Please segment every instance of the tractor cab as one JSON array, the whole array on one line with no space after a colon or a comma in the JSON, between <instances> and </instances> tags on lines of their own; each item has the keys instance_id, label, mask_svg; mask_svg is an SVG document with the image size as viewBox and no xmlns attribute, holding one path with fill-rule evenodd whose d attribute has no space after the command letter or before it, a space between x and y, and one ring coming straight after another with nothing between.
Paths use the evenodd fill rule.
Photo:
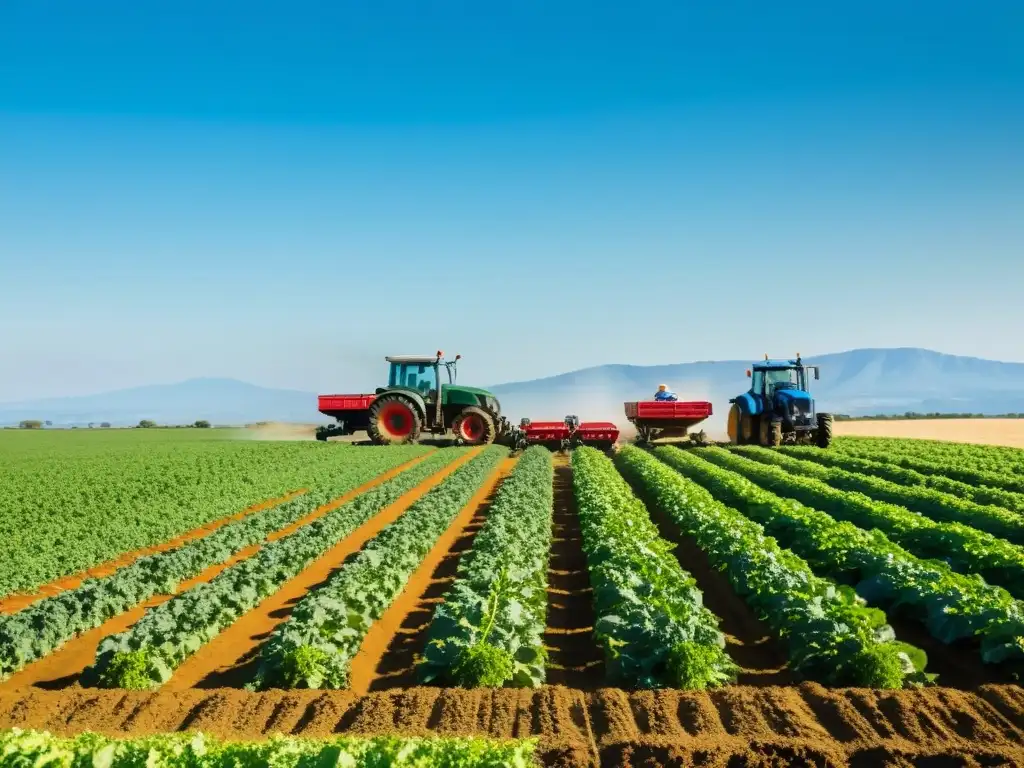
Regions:
<instances>
[{"instance_id":1,"label":"tractor cab","mask_svg":"<svg viewBox=\"0 0 1024 768\"><path fill-rule=\"evenodd\" d=\"M815 439L821 447L827 447L831 439L832 417L828 414L817 414L814 400L810 393L810 378L820 379L819 367L804 365L798 354L795 360L770 360L766 354L764 361L756 363L746 373L751 380L750 391L732 399L728 425L730 439L736 443L753 443L776 446L784 442L801 442Z\"/></svg>"},{"instance_id":2,"label":"tractor cab","mask_svg":"<svg viewBox=\"0 0 1024 768\"><path fill-rule=\"evenodd\" d=\"M462 357L458 354L453 362L444 361L440 350L436 357L416 356L386 356L386 360L390 365L387 387L378 389L378 394L386 390L395 389L406 389L415 391L428 402L434 402L446 383L450 385L455 383L457 361Z\"/></svg>"}]
</instances>

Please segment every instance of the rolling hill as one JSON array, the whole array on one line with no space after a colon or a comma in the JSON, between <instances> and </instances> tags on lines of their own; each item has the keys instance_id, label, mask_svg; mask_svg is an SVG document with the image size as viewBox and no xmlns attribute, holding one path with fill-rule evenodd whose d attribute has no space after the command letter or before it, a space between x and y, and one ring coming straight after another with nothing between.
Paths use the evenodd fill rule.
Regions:
<instances>
[{"instance_id":1,"label":"rolling hill","mask_svg":"<svg viewBox=\"0 0 1024 768\"><path fill-rule=\"evenodd\" d=\"M806 359L822 367L821 379L812 387L821 409L854 415L911 411L988 413L1024 412L1024 364L950 355L916 348L860 349ZM265 421L317 422L325 420L316 410L316 393L266 388L231 379L194 379L174 384L145 386L94 395L0 404L0 424L15 424L27 418L50 420L56 425L81 425L108 421L116 425L131 425L146 417L162 424L188 423L201 418L221 425ZM651 366L608 364L530 381L493 385L509 417L560 418L570 412L589 419L605 418L622 423L622 401L649 398L659 383L668 383L681 397L712 400L716 410L713 428L727 411L728 399L748 387L744 372L751 360L697 362Z\"/></svg>"}]
</instances>

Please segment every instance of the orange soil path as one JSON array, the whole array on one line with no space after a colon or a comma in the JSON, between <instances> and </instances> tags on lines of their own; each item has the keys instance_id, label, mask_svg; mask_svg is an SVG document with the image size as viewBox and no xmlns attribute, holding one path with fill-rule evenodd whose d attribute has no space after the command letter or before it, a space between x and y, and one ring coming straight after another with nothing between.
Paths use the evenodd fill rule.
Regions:
<instances>
[{"instance_id":1,"label":"orange soil path","mask_svg":"<svg viewBox=\"0 0 1024 768\"><path fill-rule=\"evenodd\" d=\"M516 465L518 457L509 457L502 461L491 476L483 483L409 579L405 588L382 616L371 626L350 666L349 689L358 695L373 690L415 685L415 665L417 653L421 651L436 604L443 601L444 592L453 579L460 558L483 523L482 516L500 485Z\"/></svg>"},{"instance_id":2,"label":"orange soil path","mask_svg":"<svg viewBox=\"0 0 1024 768\"><path fill-rule=\"evenodd\" d=\"M132 609L110 619L99 627L78 636L53 653L27 666L0 684L0 690L31 686L47 688L60 688L75 683L84 670L94 662L97 648L104 637L125 631L142 618L148 609L171 599L175 595L159 595ZM427 456L420 456L386 472L357 488L323 505L297 521L268 535L266 541L271 542L281 538L316 520L352 499L423 460ZM256 554L263 546L259 544L243 549L224 562L213 566L179 585L177 595L201 583L209 582L227 568Z\"/></svg>"},{"instance_id":3,"label":"orange soil path","mask_svg":"<svg viewBox=\"0 0 1024 768\"><path fill-rule=\"evenodd\" d=\"M241 520L253 513L274 507L308 491L305 487L279 497L266 500L251 506L238 513L213 521L160 544L131 551L81 572L59 578L41 586L33 593L15 593L0 599L0 614L13 614L46 597L50 597L78 587L88 578L99 578L108 576L129 565L144 556L172 550L192 541L204 538L230 522Z\"/></svg>"},{"instance_id":4,"label":"orange soil path","mask_svg":"<svg viewBox=\"0 0 1024 768\"><path fill-rule=\"evenodd\" d=\"M468 452L406 493L357 529L253 609L241 617L179 667L163 688L171 691L197 687L215 687L241 685L250 679L258 666L259 648L278 625L287 619L298 602L308 593L323 585L344 563L349 556L357 552L384 528L396 520L417 500L482 450L478 448Z\"/></svg>"}]
</instances>

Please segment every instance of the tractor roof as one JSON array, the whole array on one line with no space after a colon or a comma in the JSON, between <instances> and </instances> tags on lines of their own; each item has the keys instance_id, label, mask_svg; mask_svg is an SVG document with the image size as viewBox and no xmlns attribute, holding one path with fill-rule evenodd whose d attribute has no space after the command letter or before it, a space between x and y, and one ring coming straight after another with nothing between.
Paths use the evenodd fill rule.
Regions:
<instances>
[{"instance_id":1,"label":"tractor roof","mask_svg":"<svg viewBox=\"0 0 1024 768\"><path fill-rule=\"evenodd\" d=\"M791 360L764 360L753 363L753 369L774 369L795 368L803 365L803 361Z\"/></svg>"},{"instance_id":2,"label":"tractor roof","mask_svg":"<svg viewBox=\"0 0 1024 768\"><path fill-rule=\"evenodd\" d=\"M392 363L404 363L424 365L432 365L438 361L437 356L400 355L395 355L391 356L386 356L385 361Z\"/></svg>"}]
</instances>

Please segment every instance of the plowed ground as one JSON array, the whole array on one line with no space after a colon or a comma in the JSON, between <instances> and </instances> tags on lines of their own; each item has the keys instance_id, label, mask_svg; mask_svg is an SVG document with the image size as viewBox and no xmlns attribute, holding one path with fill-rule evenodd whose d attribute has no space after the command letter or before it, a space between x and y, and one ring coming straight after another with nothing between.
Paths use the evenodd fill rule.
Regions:
<instances>
[{"instance_id":1,"label":"plowed ground","mask_svg":"<svg viewBox=\"0 0 1024 768\"><path fill-rule=\"evenodd\" d=\"M479 690L412 688L357 695L349 692L250 692L232 689L148 693L77 689L0 692L0 727L36 727L67 735L85 730L121 735L193 729L228 738L259 738L274 733L321 736L335 733L476 734L501 738L540 736L542 762L551 766L624 765L765 766L769 765L970 767L1024 765L1024 695L1018 686L985 686L972 693L940 688L890 693L856 689L830 691L813 683L792 687L733 687L708 693L672 691L627 692L612 688L588 692L559 687L530 690Z\"/></svg>"},{"instance_id":2,"label":"plowed ground","mask_svg":"<svg viewBox=\"0 0 1024 768\"><path fill-rule=\"evenodd\" d=\"M337 734L483 735L499 738L540 737L539 759L547 766L704 766L714 768L753 766L913 766L922 768L1024 766L1024 688L990 683L970 657L946 648L935 650L943 680L956 687L893 692L858 689L830 690L816 684L792 685L781 650L698 548L666 519L655 518L664 536L677 544L681 564L693 574L728 636L730 651L743 667L740 684L709 692L663 691L632 692L603 687L602 657L590 637L594 619L589 581L573 493L571 469L563 457L556 457L554 519L549 581L549 686L536 690L473 690L414 687L413 662L423 646L428 619L450 584L461 555L470 550L494 494L514 464L507 460L467 505L388 613L377 623L353 669L354 691L246 691L236 687L248 677L241 672L268 628L286 618L295 599L316 586L367 538L469 456L427 481L289 584L278 597L261 606L207 647L160 692L81 689L76 674L57 674L54 659L64 659L72 673L92 660L99 637L114 628L109 624L73 642L36 668L0 686L0 728L32 727L67 735L89 730L118 736L198 729L222 738L257 739L276 733L311 736Z\"/></svg>"}]
</instances>

